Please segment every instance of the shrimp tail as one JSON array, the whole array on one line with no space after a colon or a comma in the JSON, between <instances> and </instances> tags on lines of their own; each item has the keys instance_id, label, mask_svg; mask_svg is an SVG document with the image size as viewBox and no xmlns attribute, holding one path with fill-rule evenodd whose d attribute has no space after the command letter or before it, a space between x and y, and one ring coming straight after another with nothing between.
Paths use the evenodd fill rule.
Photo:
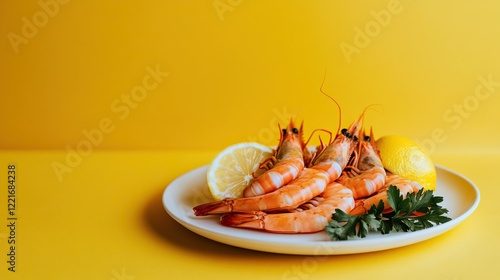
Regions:
<instances>
[{"instance_id":1,"label":"shrimp tail","mask_svg":"<svg viewBox=\"0 0 500 280\"><path fill-rule=\"evenodd\" d=\"M198 216L203 216L212 214L221 213L231 212L233 208L232 205L234 200L232 199L223 199L223 200L205 203L194 207L193 210L195 215Z\"/></svg>"}]
</instances>

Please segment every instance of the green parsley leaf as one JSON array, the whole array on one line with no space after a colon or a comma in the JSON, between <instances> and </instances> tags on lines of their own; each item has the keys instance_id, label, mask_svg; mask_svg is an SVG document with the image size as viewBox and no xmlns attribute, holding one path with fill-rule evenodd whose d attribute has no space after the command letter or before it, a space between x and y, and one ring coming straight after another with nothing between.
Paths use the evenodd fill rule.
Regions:
<instances>
[{"instance_id":1,"label":"green parsley leaf","mask_svg":"<svg viewBox=\"0 0 500 280\"><path fill-rule=\"evenodd\" d=\"M427 228L450 221L452 219L444 215L448 213L447 208L443 208L438 204L444 201L442 197L433 195L433 191L420 189L417 193L408 193L404 199L398 188L394 186L390 186L387 191L388 197L388 202L393 211L389 213L383 213L384 205L382 199L377 206L373 205L367 213L362 215L351 215L339 209L338 208L332 216L332 220L325 228L325 230L332 240L346 240L350 237L356 237L365 238L370 231L378 231L383 234L387 234L393 231L415 231Z\"/></svg>"}]
</instances>

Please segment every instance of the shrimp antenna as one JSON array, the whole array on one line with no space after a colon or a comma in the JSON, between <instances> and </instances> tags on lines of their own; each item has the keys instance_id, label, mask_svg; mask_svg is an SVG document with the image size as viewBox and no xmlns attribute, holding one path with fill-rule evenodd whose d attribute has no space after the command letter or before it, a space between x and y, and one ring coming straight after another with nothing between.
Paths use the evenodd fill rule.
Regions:
<instances>
[{"instance_id":1,"label":"shrimp antenna","mask_svg":"<svg viewBox=\"0 0 500 280\"><path fill-rule=\"evenodd\" d=\"M310 135L305 143L305 146L307 146L307 145L311 139L315 132L321 131L326 133L329 134L329 142L327 143L331 143L332 141L332 133L329 131L325 129L315 129ZM321 142L321 137L320 140Z\"/></svg>"},{"instance_id":2,"label":"shrimp antenna","mask_svg":"<svg viewBox=\"0 0 500 280\"><path fill-rule=\"evenodd\" d=\"M368 110L369 109L370 109L376 106L382 106L382 104L373 104L366 106L363 111L361 115L362 117L363 119L365 114ZM360 131L362 131L365 129L363 128L362 127Z\"/></svg>"},{"instance_id":3,"label":"shrimp antenna","mask_svg":"<svg viewBox=\"0 0 500 280\"><path fill-rule=\"evenodd\" d=\"M336 134L337 135L338 135L341 128L342 122L342 116L341 107L337 101L332 97L323 91L323 87L326 80L326 70L325 73L323 81L320 87L320 92L330 99L337 105L339 112L339 121L338 128Z\"/></svg>"}]
</instances>

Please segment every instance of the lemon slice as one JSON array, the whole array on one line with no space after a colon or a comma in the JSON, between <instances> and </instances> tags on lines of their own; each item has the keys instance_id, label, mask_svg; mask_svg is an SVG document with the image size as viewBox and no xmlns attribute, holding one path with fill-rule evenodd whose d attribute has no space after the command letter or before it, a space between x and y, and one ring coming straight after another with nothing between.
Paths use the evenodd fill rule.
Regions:
<instances>
[{"instance_id":1,"label":"lemon slice","mask_svg":"<svg viewBox=\"0 0 500 280\"><path fill-rule=\"evenodd\" d=\"M253 178L253 173L258 171L260 163L272 154L272 149L262 144L251 142L246 142L233 145L228 147L218 154L208 169L207 174L207 179L208 187L212 195L217 201L225 198L238 198L242 197L243 190Z\"/></svg>"},{"instance_id":2,"label":"lemon slice","mask_svg":"<svg viewBox=\"0 0 500 280\"><path fill-rule=\"evenodd\" d=\"M384 167L391 172L421 184L426 189L431 190L435 190L436 186L436 172L435 167L430 157L424 149L410 139L402 136L394 135L380 137L376 142L379 150Z\"/></svg>"}]
</instances>

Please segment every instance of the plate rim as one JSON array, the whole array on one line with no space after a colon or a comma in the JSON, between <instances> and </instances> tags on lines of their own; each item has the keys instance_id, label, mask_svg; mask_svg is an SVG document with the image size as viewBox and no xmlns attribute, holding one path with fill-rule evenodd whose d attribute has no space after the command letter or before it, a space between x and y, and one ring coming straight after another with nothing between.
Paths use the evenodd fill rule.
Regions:
<instances>
[{"instance_id":1,"label":"plate rim","mask_svg":"<svg viewBox=\"0 0 500 280\"><path fill-rule=\"evenodd\" d=\"M389 235L380 235L381 240L372 241L378 237L372 238L358 238L342 241L337 241L311 240L293 244L281 242L276 242L275 238L269 238L272 240L258 239L263 234L266 236L294 236L291 234L280 234L255 231L255 238L245 238L237 235L229 234L222 234L214 230L186 220L178 215L167 202L170 200L169 195L178 183L184 180L202 180L206 185L206 176L197 178L189 178L198 173L205 174L210 164L206 164L190 170L177 177L168 184L164 190L162 196L162 203L167 213L177 222L189 230L199 235L217 242L241 248L272 253L302 255L339 255L363 253L391 249L409 245L427 240L442 234L452 229L469 217L478 207L480 200L480 193L478 187L467 177L449 168L436 164L435 165L438 172L445 172L464 181L468 187L472 188L474 195L471 199L472 203L466 210L460 213L449 222L435 226L431 228L413 232L396 232ZM226 227L218 224L222 230L223 229L236 232L245 230L247 233L249 230ZM318 233L300 234L298 235L314 235ZM327 250L319 253L318 248ZM378 243L378 246L373 246L373 243ZM205 217L199 217L201 220Z\"/></svg>"}]
</instances>

